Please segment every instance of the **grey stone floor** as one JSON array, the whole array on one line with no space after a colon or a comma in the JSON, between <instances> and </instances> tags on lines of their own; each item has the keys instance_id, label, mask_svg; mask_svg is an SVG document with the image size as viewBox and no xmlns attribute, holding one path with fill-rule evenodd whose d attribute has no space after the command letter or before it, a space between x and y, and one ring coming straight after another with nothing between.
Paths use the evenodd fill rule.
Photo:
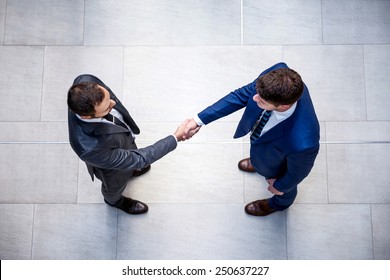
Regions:
<instances>
[{"instance_id":1,"label":"grey stone floor","mask_svg":"<svg viewBox=\"0 0 390 280\"><path fill-rule=\"evenodd\" d=\"M178 1L92 0L0 0L0 232L0 259L282 259L390 259L390 0L182 0ZM282 60L301 74L310 90L321 125L321 150L311 174L300 186L297 201L289 210L261 218L248 216L243 211L244 205L253 200L269 196L264 178L253 174L244 174L236 168L237 161L248 155L248 138L233 140L232 136L242 111L204 127L192 140L180 144L175 151L153 165L150 173L129 182L126 194L146 202L151 210L145 215L132 217L103 203L99 183L90 181L84 164L78 160L68 144L66 114L66 93L77 74L92 73L105 81L121 99L141 127L138 145L143 147L173 132L181 121L196 114L205 107L231 91L254 80L261 71Z\"/></svg>"}]
</instances>

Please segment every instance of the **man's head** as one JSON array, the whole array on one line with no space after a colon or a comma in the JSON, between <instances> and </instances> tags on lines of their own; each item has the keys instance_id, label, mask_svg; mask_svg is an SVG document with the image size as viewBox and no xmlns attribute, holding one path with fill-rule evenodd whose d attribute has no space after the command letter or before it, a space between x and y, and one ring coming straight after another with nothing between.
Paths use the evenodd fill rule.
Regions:
<instances>
[{"instance_id":1,"label":"man's head","mask_svg":"<svg viewBox=\"0 0 390 280\"><path fill-rule=\"evenodd\" d=\"M85 82L78 84L74 85L69 89L68 94L67 102L69 107L72 111L80 116L85 119L96 118L102 117L108 114L115 105L115 101L111 99L108 90L100 86L96 83L90 82Z\"/></svg>"},{"instance_id":2,"label":"man's head","mask_svg":"<svg viewBox=\"0 0 390 280\"><path fill-rule=\"evenodd\" d=\"M258 78L256 85L257 94L253 98L258 104L262 108L266 110L286 111L288 109L301 97L304 85L299 74L293 70L288 68L284 68L280 69L274 70Z\"/></svg>"}]
</instances>

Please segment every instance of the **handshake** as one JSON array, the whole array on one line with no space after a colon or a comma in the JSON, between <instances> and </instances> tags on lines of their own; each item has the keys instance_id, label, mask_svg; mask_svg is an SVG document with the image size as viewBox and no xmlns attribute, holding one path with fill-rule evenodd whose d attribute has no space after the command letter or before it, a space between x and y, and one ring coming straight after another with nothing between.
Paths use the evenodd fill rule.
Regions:
<instances>
[{"instance_id":1,"label":"handshake","mask_svg":"<svg viewBox=\"0 0 390 280\"><path fill-rule=\"evenodd\" d=\"M199 131L201 127L196 123L194 119L187 119L179 126L174 134L177 140L180 141L184 141L189 139Z\"/></svg>"}]
</instances>

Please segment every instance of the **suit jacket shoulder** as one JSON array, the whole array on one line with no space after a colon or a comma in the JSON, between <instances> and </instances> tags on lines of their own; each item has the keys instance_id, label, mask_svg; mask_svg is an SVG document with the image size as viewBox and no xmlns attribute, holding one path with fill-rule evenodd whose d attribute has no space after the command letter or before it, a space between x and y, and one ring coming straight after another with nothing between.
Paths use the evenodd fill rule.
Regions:
<instances>
[{"instance_id":1,"label":"suit jacket shoulder","mask_svg":"<svg viewBox=\"0 0 390 280\"><path fill-rule=\"evenodd\" d=\"M292 151L297 151L309 149L320 146L319 145L320 132L319 123L308 91L305 85L304 93L301 98L298 100L297 107L292 116L288 119L286 121L283 128L288 136L290 147Z\"/></svg>"},{"instance_id":2,"label":"suit jacket shoulder","mask_svg":"<svg viewBox=\"0 0 390 280\"><path fill-rule=\"evenodd\" d=\"M106 87L106 86L100 79L93 75L89 74L82 74L80 75L74 79L73 85L78 84L85 82L93 82L97 83L102 86Z\"/></svg>"},{"instance_id":3,"label":"suit jacket shoulder","mask_svg":"<svg viewBox=\"0 0 390 280\"><path fill-rule=\"evenodd\" d=\"M248 133L263 110L257 106L257 104L253 101L253 97L256 93L256 84L258 77L255 80L247 85L233 91L199 113L198 115L204 124L207 124L243 108L245 108L244 116L242 118L235 133L234 138L242 137ZM259 77L273 70L284 68L289 68L283 61L270 67L262 72Z\"/></svg>"},{"instance_id":4,"label":"suit jacket shoulder","mask_svg":"<svg viewBox=\"0 0 390 280\"><path fill-rule=\"evenodd\" d=\"M110 98L116 102L116 104L114 108L119 111L122 115L127 124L129 125L131 129L134 134L139 134L140 130L128 111L117 97L109 87L103 82L100 79L93 75L89 74L82 74L75 78L73 85L79 84L85 82L92 82L96 83L106 89L110 94Z\"/></svg>"}]
</instances>

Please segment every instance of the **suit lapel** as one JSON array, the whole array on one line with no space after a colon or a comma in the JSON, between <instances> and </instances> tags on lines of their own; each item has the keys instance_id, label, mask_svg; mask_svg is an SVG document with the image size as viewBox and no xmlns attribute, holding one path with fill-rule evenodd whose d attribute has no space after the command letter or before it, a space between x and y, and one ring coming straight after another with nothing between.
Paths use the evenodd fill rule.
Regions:
<instances>
[{"instance_id":1,"label":"suit lapel","mask_svg":"<svg viewBox=\"0 0 390 280\"><path fill-rule=\"evenodd\" d=\"M93 131L94 134L97 135L111 134L124 133L130 133L129 131L122 127L117 125L108 124L102 123L98 123L100 124L96 125L94 130Z\"/></svg>"},{"instance_id":2,"label":"suit lapel","mask_svg":"<svg viewBox=\"0 0 390 280\"><path fill-rule=\"evenodd\" d=\"M113 107L120 113L121 113L124 119L124 120L131 129L134 134L139 134L140 132L140 130L133 119L130 115L126 108L123 105L113 93L112 91L108 89L110 93L110 98L113 99L116 103L117 104Z\"/></svg>"},{"instance_id":3,"label":"suit lapel","mask_svg":"<svg viewBox=\"0 0 390 280\"><path fill-rule=\"evenodd\" d=\"M281 123L272 128L252 143L254 144L259 143L264 143L272 141L283 136L284 132L284 129L285 125L283 124L285 121Z\"/></svg>"},{"instance_id":4,"label":"suit lapel","mask_svg":"<svg viewBox=\"0 0 390 280\"><path fill-rule=\"evenodd\" d=\"M274 140L283 136L285 132L286 131L290 130L292 126L295 121L298 111L301 110L301 105L299 100L296 108L293 114L288 118L275 126L268 131L263 135L257 139L254 143L263 143L268 142Z\"/></svg>"},{"instance_id":5,"label":"suit lapel","mask_svg":"<svg viewBox=\"0 0 390 280\"><path fill-rule=\"evenodd\" d=\"M248 103L246 107L242 117L237 127L236 131L234 135L234 138L238 138L243 136L249 133L250 132L263 111L251 97L251 101L248 101Z\"/></svg>"}]
</instances>

